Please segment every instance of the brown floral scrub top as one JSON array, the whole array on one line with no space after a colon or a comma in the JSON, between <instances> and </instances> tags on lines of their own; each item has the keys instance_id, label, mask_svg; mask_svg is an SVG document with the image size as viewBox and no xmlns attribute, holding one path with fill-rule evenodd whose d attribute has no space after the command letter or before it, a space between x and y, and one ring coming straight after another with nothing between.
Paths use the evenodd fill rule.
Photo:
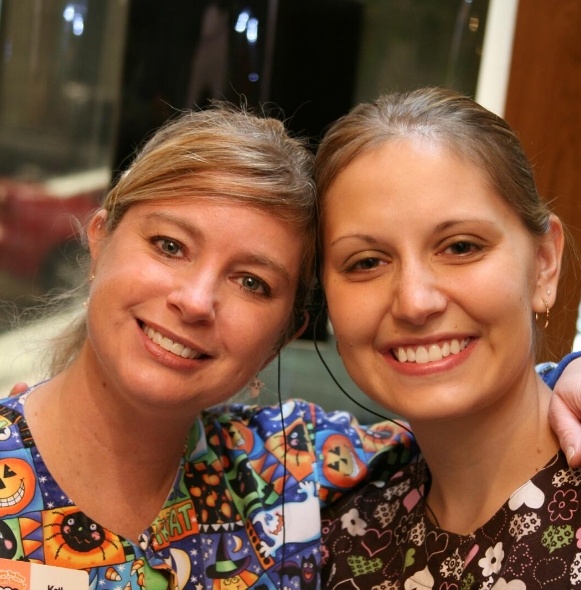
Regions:
<instances>
[{"instance_id":1,"label":"brown floral scrub top","mask_svg":"<svg viewBox=\"0 0 581 590\"><path fill-rule=\"evenodd\" d=\"M386 480L368 484L358 493L327 509L323 516L323 587L328 590L339 589L381 590L404 589L466 590L471 589L518 590L545 588L558 589L581 588L581 512L580 507L581 471L569 468L562 453L558 453L541 471L514 493L489 522L472 534L465 536L449 533L437 528L426 516L422 494L429 481L429 472L422 459Z\"/></svg>"}]
</instances>

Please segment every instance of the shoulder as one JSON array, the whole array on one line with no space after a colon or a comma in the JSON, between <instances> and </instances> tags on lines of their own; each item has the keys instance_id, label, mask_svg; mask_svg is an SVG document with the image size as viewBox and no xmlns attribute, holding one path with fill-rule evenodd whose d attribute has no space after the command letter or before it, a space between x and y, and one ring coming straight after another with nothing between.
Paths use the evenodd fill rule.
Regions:
<instances>
[{"instance_id":1,"label":"shoulder","mask_svg":"<svg viewBox=\"0 0 581 590\"><path fill-rule=\"evenodd\" d=\"M334 448L341 447L343 441L348 441L349 446L355 448L358 452L373 456L390 451L399 456L391 458L387 462L393 465L400 465L408 462L416 452L415 440L406 425L387 420L369 426L361 425L353 415L344 411L336 411L328 412L316 404L299 399L288 399L277 405L271 406L259 406L236 404L217 406L202 413L202 420L206 431L251 431L254 436L264 440L277 433L287 436L302 430L318 452L325 453L330 446Z\"/></svg>"},{"instance_id":2,"label":"shoulder","mask_svg":"<svg viewBox=\"0 0 581 590\"><path fill-rule=\"evenodd\" d=\"M358 487L339 501L323 510L323 517L332 521L341 520L347 515L357 514L367 522L373 521L382 526L386 526L385 513L386 509L392 517L403 504L409 505L410 498L420 499L427 480L429 476L426 465L421 457L417 461L405 466L393 473L386 472L379 478L373 479Z\"/></svg>"},{"instance_id":3,"label":"shoulder","mask_svg":"<svg viewBox=\"0 0 581 590\"><path fill-rule=\"evenodd\" d=\"M8 450L12 451L16 448L27 446L31 439L30 431L24 417L24 403L29 394L32 389L17 396L10 397L0 400L0 453Z\"/></svg>"}]
</instances>

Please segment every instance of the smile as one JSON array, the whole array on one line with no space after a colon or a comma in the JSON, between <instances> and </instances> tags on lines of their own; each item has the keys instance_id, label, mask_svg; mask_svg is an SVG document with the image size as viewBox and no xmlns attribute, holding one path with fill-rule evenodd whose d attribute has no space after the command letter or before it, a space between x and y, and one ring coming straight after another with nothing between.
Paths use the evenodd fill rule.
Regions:
<instances>
[{"instance_id":1,"label":"smile","mask_svg":"<svg viewBox=\"0 0 581 590\"><path fill-rule=\"evenodd\" d=\"M442 342L438 344L423 345L415 347L400 347L392 349L393 356L401 363L410 363L414 362L419 364L423 364L441 360L449 356L458 354L465 349L469 342L469 339L458 340L453 338L452 340Z\"/></svg>"},{"instance_id":2,"label":"smile","mask_svg":"<svg viewBox=\"0 0 581 590\"><path fill-rule=\"evenodd\" d=\"M142 329L146 336L153 342L165 350L181 358L194 360L204 358L208 358L208 355L195 351L189 347L177 342L173 341L147 325L143 324Z\"/></svg>"},{"instance_id":3,"label":"smile","mask_svg":"<svg viewBox=\"0 0 581 590\"><path fill-rule=\"evenodd\" d=\"M22 500L24 496L25 492L25 488L24 481L21 480L20 485L18 489L12 496L5 498L0 498L0 507L9 507L13 506Z\"/></svg>"}]
</instances>

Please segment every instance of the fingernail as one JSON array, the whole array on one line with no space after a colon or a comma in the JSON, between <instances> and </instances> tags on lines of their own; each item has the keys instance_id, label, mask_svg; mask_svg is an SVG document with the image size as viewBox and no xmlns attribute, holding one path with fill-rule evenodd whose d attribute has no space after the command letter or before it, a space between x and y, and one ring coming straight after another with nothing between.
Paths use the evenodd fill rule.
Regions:
<instances>
[{"instance_id":1,"label":"fingernail","mask_svg":"<svg viewBox=\"0 0 581 590\"><path fill-rule=\"evenodd\" d=\"M566 457L569 464L571 460L575 454L575 448L571 446L568 446L566 452Z\"/></svg>"}]
</instances>

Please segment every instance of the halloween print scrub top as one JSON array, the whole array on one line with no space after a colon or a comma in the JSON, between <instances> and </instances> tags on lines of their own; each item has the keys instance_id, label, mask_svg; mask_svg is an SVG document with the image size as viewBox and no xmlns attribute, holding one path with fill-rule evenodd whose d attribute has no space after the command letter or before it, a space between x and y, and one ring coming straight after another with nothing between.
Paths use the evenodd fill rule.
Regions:
<instances>
[{"instance_id":1,"label":"halloween print scrub top","mask_svg":"<svg viewBox=\"0 0 581 590\"><path fill-rule=\"evenodd\" d=\"M319 587L320 546L320 507L335 500L369 473L368 462L381 451L382 461L394 466L394 470L409 461L415 444L403 429L386 423L371 429L363 429L345 412L328 414L314 404L292 400L279 407L262 408L235 405L204 413L193 426L173 488L155 522L142 534L139 544L132 543L86 517L53 479L35 445L21 410L28 393L0 401L0 557L68 568L88 570L91 590L160 590L164 589L225 590L315 589Z\"/></svg>"},{"instance_id":2,"label":"halloween print scrub top","mask_svg":"<svg viewBox=\"0 0 581 590\"><path fill-rule=\"evenodd\" d=\"M404 589L471 590L581 589L581 470L570 469L563 454L559 451L540 472L518 489L488 522L470 535L457 535L437 528L426 516L423 494L429 483L429 472L422 458L386 480L369 483L359 494L323 511L323 587L329 590L341 589L382 590Z\"/></svg>"}]
</instances>

